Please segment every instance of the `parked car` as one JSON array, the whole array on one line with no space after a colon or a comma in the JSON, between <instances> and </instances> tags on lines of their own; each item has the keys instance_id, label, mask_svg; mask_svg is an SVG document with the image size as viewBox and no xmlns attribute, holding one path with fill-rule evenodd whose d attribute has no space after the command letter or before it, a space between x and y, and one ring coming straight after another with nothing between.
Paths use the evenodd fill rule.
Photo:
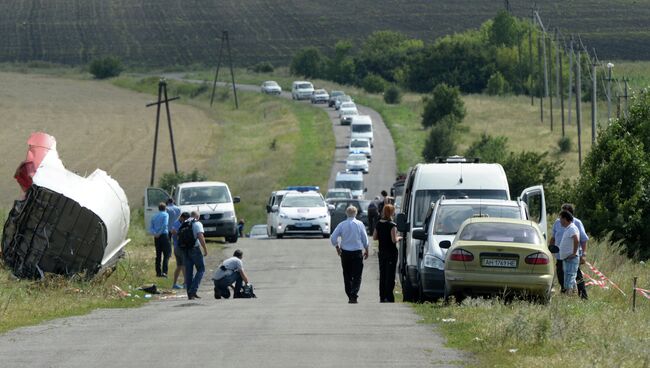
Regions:
<instances>
[{"instance_id":1,"label":"parked car","mask_svg":"<svg viewBox=\"0 0 650 368\"><path fill-rule=\"evenodd\" d=\"M368 160L365 154L359 153L352 153L354 154L349 154L346 160L346 171L352 172L353 171L360 171L366 174L369 172L369 165Z\"/></svg>"},{"instance_id":2,"label":"parked car","mask_svg":"<svg viewBox=\"0 0 650 368\"><path fill-rule=\"evenodd\" d=\"M370 143L368 139L351 139L349 145L349 154L358 153L363 153L367 157L369 161L372 159L372 151Z\"/></svg>"},{"instance_id":3,"label":"parked car","mask_svg":"<svg viewBox=\"0 0 650 368\"><path fill-rule=\"evenodd\" d=\"M327 193L325 198L328 202L331 199L352 199L353 197L351 190L347 188L330 188Z\"/></svg>"},{"instance_id":4,"label":"parked car","mask_svg":"<svg viewBox=\"0 0 650 368\"><path fill-rule=\"evenodd\" d=\"M342 96L338 96L335 101L335 109L338 110L340 109L342 103L347 102L353 102L352 98L350 96L346 95L340 95Z\"/></svg>"},{"instance_id":5,"label":"parked car","mask_svg":"<svg viewBox=\"0 0 650 368\"><path fill-rule=\"evenodd\" d=\"M484 217L467 219L461 226L458 234L453 241L443 241L440 246L448 249L445 261L445 299L454 296L458 301L469 295L503 295L507 297L514 295L527 297L532 296L545 303L550 300L555 267L553 257L537 224L532 221Z\"/></svg>"},{"instance_id":6,"label":"parked car","mask_svg":"<svg viewBox=\"0 0 650 368\"><path fill-rule=\"evenodd\" d=\"M290 190L280 190L272 192L268 200L266 205L267 219L267 234L271 237L276 236L276 231L279 222L279 218L277 208L286 194L292 191Z\"/></svg>"},{"instance_id":7,"label":"parked car","mask_svg":"<svg viewBox=\"0 0 650 368\"><path fill-rule=\"evenodd\" d=\"M257 239L261 239L268 238L267 229L267 225L265 224L257 224L252 227L249 233L249 238Z\"/></svg>"},{"instance_id":8,"label":"parked car","mask_svg":"<svg viewBox=\"0 0 650 368\"><path fill-rule=\"evenodd\" d=\"M330 210L331 220L331 228L335 229L338 224L346 219L347 217L345 210L351 205L357 208L357 214L356 218L362 222L363 222L367 230L369 228L368 217L368 206L370 202L369 200L352 199L334 199L329 201L329 202L334 208Z\"/></svg>"},{"instance_id":9,"label":"parked car","mask_svg":"<svg viewBox=\"0 0 650 368\"><path fill-rule=\"evenodd\" d=\"M322 196L316 192L311 191L307 192L293 192L285 194L279 206L275 204L272 209L278 213L278 224L275 230L276 237L279 239L286 235L321 235L325 238L329 238L330 234L330 221L329 208Z\"/></svg>"},{"instance_id":10,"label":"parked car","mask_svg":"<svg viewBox=\"0 0 650 368\"><path fill-rule=\"evenodd\" d=\"M342 91L339 91L335 90L330 92L330 96L328 102L328 107L334 107L336 102L336 98L339 96L345 95L346 94Z\"/></svg>"},{"instance_id":11,"label":"parked car","mask_svg":"<svg viewBox=\"0 0 650 368\"><path fill-rule=\"evenodd\" d=\"M310 99L314 91L313 83L306 81L294 81L292 84L292 99L297 100Z\"/></svg>"},{"instance_id":12,"label":"parked car","mask_svg":"<svg viewBox=\"0 0 650 368\"><path fill-rule=\"evenodd\" d=\"M261 92L267 94L272 94L277 95L281 94L282 90L282 89L278 83L274 81L266 81L262 83L261 88Z\"/></svg>"},{"instance_id":13,"label":"parked car","mask_svg":"<svg viewBox=\"0 0 650 368\"><path fill-rule=\"evenodd\" d=\"M311 102L312 104L321 103L328 103L329 99L329 95L326 90L322 89L318 89L313 92L313 93L311 97Z\"/></svg>"}]
</instances>

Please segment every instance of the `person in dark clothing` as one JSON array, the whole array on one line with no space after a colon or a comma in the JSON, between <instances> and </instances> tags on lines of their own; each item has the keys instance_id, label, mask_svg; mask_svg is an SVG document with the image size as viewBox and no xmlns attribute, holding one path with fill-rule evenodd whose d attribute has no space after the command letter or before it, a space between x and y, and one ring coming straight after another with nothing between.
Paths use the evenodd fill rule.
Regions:
<instances>
[{"instance_id":1,"label":"person in dark clothing","mask_svg":"<svg viewBox=\"0 0 650 368\"><path fill-rule=\"evenodd\" d=\"M373 240L378 240L379 246L379 254L378 252L380 277L379 286L380 302L385 302L394 303L394 294L396 266L398 257L398 250L396 244L400 239L398 235L395 222L393 222L394 206L390 204L386 204L383 208L382 216L381 220L377 222L373 235Z\"/></svg>"},{"instance_id":2,"label":"person in dark clothing","mask_svg":"<svg viewBox=\"0 0 650 368\"><path fill-rule=\"evenodd\" d=\"M383 208L386 203L386 199L388 196L388 195L387 191L383 190L381 192L381 198L378 202L377 206L378 208L378 212L380 215L383 214Z\"/></svg>"},{"instance_id":3,"label":"person in dark clothing","mask_svg":"<svg viewBox=\"0 0 650 368\"><path fill-rule=\"evenodd\" d=\"M376 223L380 218L378 209L377 204L377 200L379 200L379 197L377 196L374 201L370 201L367 211L368 215L368 226L369 224L368 233L371 236L374 232L375 227Z\"/></svg>"}]
</instances>

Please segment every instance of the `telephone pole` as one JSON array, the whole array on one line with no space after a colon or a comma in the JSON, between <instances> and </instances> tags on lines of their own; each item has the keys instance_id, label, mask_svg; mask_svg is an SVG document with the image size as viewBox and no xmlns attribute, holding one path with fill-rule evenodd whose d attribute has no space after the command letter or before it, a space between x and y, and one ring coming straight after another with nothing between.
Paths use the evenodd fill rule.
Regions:
<instances>
[{"instance_id":1,"label":"telephone pole","mask_svg":"<svg viewBox=\"0 0 650 368\"><path fill-rule=\"evenodd\" d=\"M568 94L568 99L567 103L568 107L567 118L567 122L570 126L572 115L572 101L573 79L573 70L574 66L573 59L574 54L573 45L573 36L571 36L569 52L569 76L568 87L569 87Z\"/></svg>"},{"instance_id":2,"label":"telephone pole","mask_svg":"<svg viewBox=\"0 0 650 368\"><path fill-rule=\"evenodd\" d=\"M236 109L238 109L238 101L235 82L233 66L228 31L223 30L221 38L221 45L218 57L218 61L214 79L210 105L212 107L214 99L218 77L219 72L223 53L224 43L226 46L227 50L232 81L232 85L235 102Z\"/></svg>"},{"instance_id":3,"label":"telephone pole","mask_svg":"<svg viewBox=\"0 0 650 368\"><path fill-rule=\"evenodd\" d=\"M167 89L167 81L163 78L159 80L158 91L158 98L157 102L153 102L145 105L148 107L155 105L157 106L153 153L150 182L150 186L154 185L155 172L159 130L161 105L164 104L166 109L166 113L170 138L172 155L175 174L178 174L177 162L176 158L174 140L170 113L169 102L181 98L179 97L168 98Z\"/></svg>"},{"instance_id":4,"label":"telephone pole","mask_svg":"<svg viewBox=\"0 0 650 368\"><path fill-rule=\"evenodd\" d=\"M595 58L594 59L591 66L592 66L592 107L591 105L592 124L591 128L592 130L591 134L592 142L592 147L595 143L596 139L596 130L597 108L597 64Z\"/></svg>"},{"instance_id":5,"label":"telephone pole","mask_svg":"<svg viewBox=\"0 0 650 368\"><path fill-rule=\"evenodd\" d=\"M579 49L576 54L576 120L578 136L578 145L579 163L579 167L581 167L582 159L581 133L581 60L580 59L581 53Z\"/></svg>"}]
</instances>

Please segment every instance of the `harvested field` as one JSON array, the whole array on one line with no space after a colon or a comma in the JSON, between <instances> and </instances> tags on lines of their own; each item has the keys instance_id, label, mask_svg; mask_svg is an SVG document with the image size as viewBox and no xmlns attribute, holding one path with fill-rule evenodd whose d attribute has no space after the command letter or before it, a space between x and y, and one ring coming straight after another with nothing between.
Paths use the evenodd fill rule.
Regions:
<instances>
[{"instance_id":1,"label":"harvested field","mask_svg":"<svg viewBox=\"0 0 650 368\"><path fill-rule=\"evenodd\" d=\"M3 143L0 147L0 192L4 194L0 199L0 208L8 208L21 193L13 177L15 169L25 157L27 148L26 140L33 131L43 131L55 136L60 156L67 168L82 175L90 174L96 167L106 171L119 182L126 192L132 207L141 207L143 190L149 183L155 125L155 107L144 108L153 98L149 95L128 91L103 82L66 79L30 74L0 73L0 110L2 114L0 133ZM209 158L214 156L215 148L214 143L219 133L219 126L200 109L172 102L172 115L179 170L205 169ZM166 120L162 119L156 174L173 171L173 167Z\"/></svg>"}]
</instances>

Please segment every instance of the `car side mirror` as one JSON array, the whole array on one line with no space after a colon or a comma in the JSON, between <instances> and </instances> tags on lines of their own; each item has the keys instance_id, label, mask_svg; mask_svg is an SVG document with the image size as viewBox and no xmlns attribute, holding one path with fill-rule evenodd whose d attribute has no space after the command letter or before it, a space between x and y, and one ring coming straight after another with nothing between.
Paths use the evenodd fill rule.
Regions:
<instances>
[{"instance_id":1,"label":"car side mirror","mask_svg":"<svg viewBox=\"0 0 650 368\"><path fill-rule=\"evenodd\" d=\"M274 205L271 207L271 211L273 212L277 212L279 208L279 206L278 205Z\"/></svg>"},{"instance_id":2,"label":"car side mirror","mask_svg":"<svg viewBox=\"0 0 650 368\"><path fill-rule=\"evenodd\" d=\"M447 240L444 240L439 243L439 247L442 249L449 249L451 246L451 241Z\"/></svg>"},{"instance_id":3,"label":"car side mirror","mask_svg":"<svg viewBox=\"0 0 650 368\"><path fill-rule=\"evenodd\" d=\"M233 199L233 203L240 203L241 199L240 196L234 196Z\"/></svg>"},{"instance_id":4,"label":"car side mirror","mask_svg":"<svg viewBox=\"0 0 650 368\"><path fill-rule=\"evenodd\" d=\"M409 223L408 225L406 214L402 213L398 213L396 217L396 223L398 231L402 232L403 233L407 233L409 230Z\"/></svg>"},{"instance_id":5,"label":"car side mirror","mask_svg":"<svg viewBox=\"0 0 650 368\"><path fill-rule=\"evenodd\" d=\"M369 190L367 188L364 188L364 193L365 193Z\"/></svg>"},{"instance_id":6,"label":"car side mirror","mask_svg":"<svg viewBox=\"0 0 650 368\"><path fill-rule=\"evenodd\" d=\"M560 250L558 246L554 245L552 245L548 247L549 251L552 253L559 253Z\"/></svg>"},{"instance_id":7,"label":"car side mirror","mask_svg":"<svg viewBox=\"0 0 650 368\"><path fill-rule=\"evenodd\" d=\"M426 241L428 237L426 231L423 229L417 229L413 231L412 236L414 239Z\"/></svg>"}]
</instances>

